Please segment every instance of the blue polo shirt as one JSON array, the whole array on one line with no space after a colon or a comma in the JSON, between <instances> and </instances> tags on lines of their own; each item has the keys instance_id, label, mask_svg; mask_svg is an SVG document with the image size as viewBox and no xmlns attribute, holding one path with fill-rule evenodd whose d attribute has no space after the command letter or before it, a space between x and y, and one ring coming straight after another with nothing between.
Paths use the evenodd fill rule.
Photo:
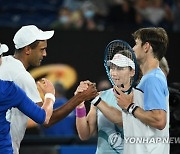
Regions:
<instances>
[{"instance_id":1,"label":"blue polo shirt","mask_svg":"<svg viewBox=\"0 0 180 154\"><path fill-rule=\"evenodd\" d=\"M45 120L46 114L44 110L38 106L26 96L25 92L22 90L16 85L11 81L4 81L0 80L0 154L11 154L13 153L11 139L9 131L10 131L10 124L6 119L6 114L7 110L13 108L11 107L16 107L22 112L29 117L38 123L42 124Z\"/></svg>"},{"instance_id":2,"label":"blue polo shirt","mask_svg":"<svg viewBox=\"0 0 180 154\"><path fill-rule=\"evenodd\" d=\"M158 109L167 111L167 104L166 100L169 95L168 87L166 78L164 74L160 68L155 68L157 69L154 69L143 76L140 82L137 86L137 88L142 90L144 93L144 110L158 110Z\"/></svg>"}]
</instances>

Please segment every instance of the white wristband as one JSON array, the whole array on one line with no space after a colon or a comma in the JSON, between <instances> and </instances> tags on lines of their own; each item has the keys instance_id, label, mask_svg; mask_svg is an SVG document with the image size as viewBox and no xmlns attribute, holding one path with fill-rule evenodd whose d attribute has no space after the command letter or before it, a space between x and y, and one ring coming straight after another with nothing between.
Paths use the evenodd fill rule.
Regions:
<instances>
[{"instance_id":1,"label":"white wristband","mask_svg":"<svg viewBox=\"0 0 180 154\"><path fill-rule=\"evenodd\" d=\"M51 93L46 93L44 97L46 100L48 98L53 100L54 103L55 101L55 96Z\"/></svg>"},{"instance_id":2,"label":"white wristband","mask_svg":"<svg viewBox=\"0 0 180 154\"><path fill-rule=\"evenodd\" d=\"M91 102L91 104L95 105L94 104L96 103L100 96L99 95L95 97Z\"/></svg>"},{"instance_id":3,"label":"white wristband","mask_svg":"<svg viewBox=\"0 0 180 154\"><path fill-rule=\"evenodd\" d=\"M132 113L132 112L136 106L134 103L130 106L130 107L128 111L131 115Z\"/></svg>"}]
</instances>

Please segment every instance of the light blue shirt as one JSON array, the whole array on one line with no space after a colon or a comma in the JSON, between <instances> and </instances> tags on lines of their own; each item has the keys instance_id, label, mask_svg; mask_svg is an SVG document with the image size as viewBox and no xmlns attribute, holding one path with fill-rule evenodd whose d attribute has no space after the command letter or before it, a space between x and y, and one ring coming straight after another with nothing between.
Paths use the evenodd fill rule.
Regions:
<instances>
[{"instance_id":1,"label":"light blue shirt","mask_svg":"<svg viewBox=\"0 0 180 154\"><path fill-rule=\"evenodd\" d=\"M164 74L161 70L160 67L149 72L143 76L137 88L143 91L144 93L144 110L152 110L161 109L167 111L167 104L166 99L169 95L168 89L167 82L166 78Z\"/></svg>"},{"instance_id":2,"label":"light blue shirt","mask_svg":"<svg viewBox=\"0 0 180 154\"><path fill-rule=\"evenodd\" d=\"M97 114L98 132L98 140L96 154L122 154L123 152L123 139L124 137L123 133L123 129L119 127L118 126L107 119L100 110L97 110ZM120 108L117 104L117 102L113 92L113 90L112 88L108 90L102 92L101 95L102 100L106 102L108 104L120 110L121 110ZM109 114L114 114L110 112Z\"/></svg>"}]
</instances>

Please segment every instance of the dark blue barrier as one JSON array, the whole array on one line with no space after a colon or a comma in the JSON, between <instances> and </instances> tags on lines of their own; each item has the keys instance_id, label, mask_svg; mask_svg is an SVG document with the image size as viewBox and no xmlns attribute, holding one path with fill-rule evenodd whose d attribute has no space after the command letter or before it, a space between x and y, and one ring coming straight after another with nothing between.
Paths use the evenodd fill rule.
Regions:
<instances>
[{"instance_id":1,"label":"dark blue barrier","mask_svg":"<svg viewBox=\"0 0 180 154\"><path fill-rule=\"evenodd\" d=\"M76 146L61 146L59 150L59 154L95 154L96 148L95 144L94 146L92 145L82 145L84 146L78 145L74 145Z\"/></svg>"}]
</instances>

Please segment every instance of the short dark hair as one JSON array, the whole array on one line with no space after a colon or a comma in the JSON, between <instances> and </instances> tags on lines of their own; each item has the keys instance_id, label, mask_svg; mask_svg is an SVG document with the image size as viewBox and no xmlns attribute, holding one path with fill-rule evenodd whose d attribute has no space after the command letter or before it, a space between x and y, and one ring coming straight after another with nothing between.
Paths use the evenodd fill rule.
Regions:
<instances>
[{"instance_id":1,"label":"short dark hair","mask_svg":"<svg viewBox=\"0 0 180 154\"><path fill-rule=\"evenodd\" d=\"M27 46L28 46L32 49L35 49L38 45L40 41L38 40L37 40L32 43L28 45ZM25 45L25 47L19 49L14 50L17 52L21 52L23 48L27 47Z\"/></svg>"},{"instance_id":2,"label":"short dark hair","mask_svg":"<svg viewBox=\"0 0 180 154\"><path fill-rule=\"evenodd\" d=\"M143 45L147 42L150 43L153 49L154 56L160 61L161 60L163 56L165 56L167 50L168 42L168 37L167 33L164 28L158 27L151 27L147 28L141 28L136 31L132 34L134 38L134 40L139 39L142 41L142 45Z\"/></svg>"}]
</instances>

